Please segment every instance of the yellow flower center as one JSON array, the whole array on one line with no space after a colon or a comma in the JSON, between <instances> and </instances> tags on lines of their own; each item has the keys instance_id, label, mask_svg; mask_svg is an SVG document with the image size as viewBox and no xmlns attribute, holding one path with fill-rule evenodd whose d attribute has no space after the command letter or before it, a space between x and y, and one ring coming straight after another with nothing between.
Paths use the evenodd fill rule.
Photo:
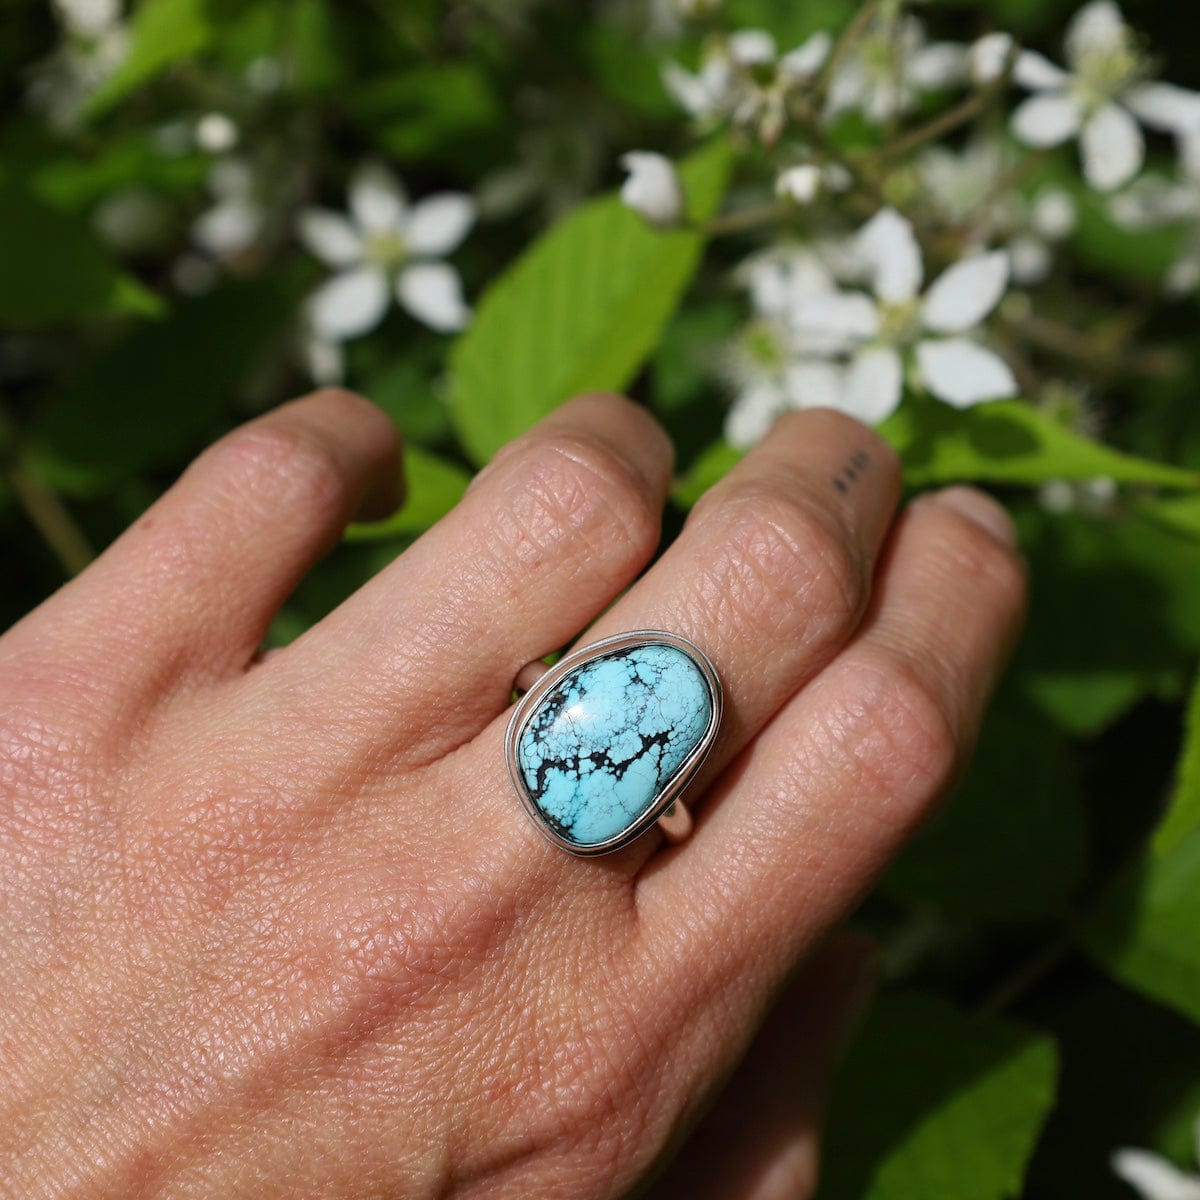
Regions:
<instances>
[{"instance_id":1,"label":"yellow flower center","mask_svg":"<svg viewBox=\"0 0 1200 1200\"><path fill-rule=\"evenodd\" d=\"M387 231L372 235L366 241L364 248L364 257L367 262L385 269L396 269L408 258L408 249L405 240L398 232Z\"/></svg>"},{"instance_id":2,"label":"yellow flower center","mask_svg":"<svg viewBox=\"0 0 1200 1200\"><path fill-rule=\"evenodd\" d=\"M774 373L784 370L788 361L787 349L777 329L767 322L760 321L752 324L745 332L743 340L743 348L747 359L759 370L765 373Z\"/></svg>"},{"instance_id":3,"label":"yellow flower center","mask_svg":"<svg viewBox=\"0 0 1200 1200\"><path fill-rule=\"evenodd\" d=\"M1147 63L1131 30L1126 30L1118 45L1110 48L1090 50L1082 55L1076 67L1076 74L1083 101L1091 108L1098 107L1122 93L1144 73Z\"/></svg>"},{"instance_id":4,"label":"yellow flower center","mask_svg":"<svg viewBox=\"0 0 1200 1200\"><path fill-rule=\"evenodd\" d=\"M881 343L896 346L904 346L916 340L921 330L919 317L921 304L919 298L908 301L896 303L880 303L880 328L878 339Z\"/></svg>"}]
</instances>

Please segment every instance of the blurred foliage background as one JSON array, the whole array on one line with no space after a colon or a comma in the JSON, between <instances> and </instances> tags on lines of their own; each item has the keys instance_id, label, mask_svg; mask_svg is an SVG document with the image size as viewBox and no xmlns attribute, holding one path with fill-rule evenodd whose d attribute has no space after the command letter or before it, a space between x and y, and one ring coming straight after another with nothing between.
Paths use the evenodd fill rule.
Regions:
<instances>
[{"instance_id":1,"label":"blurred foliage background","mask_svg":"<svg viewBox=\"0 0 1200 1200\"><path fill-rule=\"evenodd\" d=\"M120 22L120 45L71 33L59 10L41 0L1 0L0 14L0 536L3 540L2 626L31 610L150 504L203 446L237 423L312 386L305 300L328 274L296 237L297 216L312 204L344 210L347 185L363 162L387 162L415 197L452 190L476 197L479 221L453 259L481 316L457 342L393 309L372 335L347 342L341 371L405 429L412 497L395 521L353 532L287 602L272 639L290 640L389 561L455 501L475 465L576 386L626 383L677 438L681 472L666 536L677 531L689 500L734 457L720 438L729 398L711 364L743 316L729 273L762 239L752 230L707 244L694 232L651 233L612 200L578 208L620 182L619 155L638 146L682 160L694 216L754 199L755 149L743 147L735 162L696 141L661 82L663 60L696 61L703 33L670 19L670 6L632 0L146 0ZM1108 1168L1114 1146L1143 1145L1193 1168L1193 1122L1200 1109L1200 703L1185 728L1200 639L1200 345L1195 297L1160 300L1155 289L1185 234L1173 228L1130 235L1080 190L1080 218L1041 310L1080 331L1081 343L1040 347L1062 378L1086 377L1086 402L1060 414L1014 402L956 413L913 397L886 428L906 457L911 487L967 478L992 486L1017 516L1034 583L1031 622L968 777L950 807L896 865L856 919L883 943L887 985L847 1065L833 1113L823 1195L905 1200L1132 1195ZM938 36L966 41L1000 27L1056 58L1071 0L965 0L920 8ZM728 25L769 29L782 47L853 19L851 0L727 0ZM1188 5L1146 0L1130 12L1167 78L1200 87L1200 54ZM1096 505L1045 488L1115 477L1121 489ZM602 361L576 362L571 350L590 320L609 335ZM1066 175L1067 149L1041 169ZM619 330L603 324L637 297Z\"/></svg>"}]
</instances>

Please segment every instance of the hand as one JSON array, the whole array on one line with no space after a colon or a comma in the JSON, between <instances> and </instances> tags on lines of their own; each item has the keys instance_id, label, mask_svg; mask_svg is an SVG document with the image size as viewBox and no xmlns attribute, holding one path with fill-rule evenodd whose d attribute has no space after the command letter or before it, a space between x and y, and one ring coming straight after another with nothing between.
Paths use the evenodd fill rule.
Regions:
<instances>
[{"instance_id":1,"label":"hand","mask_svg":"<svg viewBox=\"0 0 1200 1200\"><path fill-rule=\"evenodd\" d=\"M821 1084L864 961L856 942L824 943L962 765L1020 620L1024 583L1006 515L985 496L961 489L918 500L893 519L901 482L893 452L863 425L828 411L793 414L697 505L680 537L649 570L672 463L669 442L642 409L607 395L574 400L497 456L450 515L346 603L288 648L261 659L258 650L275 610L355 511L386 508L398 453L388 421L360 399L329 391L275 411L215 445L96 564L0 640L0 1178L13 1197L620 1196L661 1166L745 1055L730 1104L707 1115L723 1132L684 1148L672 1178L689 1196L798 1197L811 1191ZM702 646L721 674L728 704L721 736L690 793L698 824L691 839L668 849L655 831L610 857L581 860L550 845L526 819L507 776L502 743L516 671L588 628L585 641L647 626L678 632Z\"/></svg>"}]
</instances>

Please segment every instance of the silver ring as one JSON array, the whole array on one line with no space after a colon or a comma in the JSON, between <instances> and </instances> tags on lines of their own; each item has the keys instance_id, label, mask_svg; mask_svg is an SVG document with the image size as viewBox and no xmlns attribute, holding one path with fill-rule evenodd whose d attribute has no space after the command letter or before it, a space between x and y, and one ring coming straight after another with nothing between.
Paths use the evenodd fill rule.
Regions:
<instances>
[{"instance_id":1,"label":"silver ring","mask_svg":"<svg viewBox=\"0 0 1200 1200\"><path fill-rule=\"evenodd\" d=\"M508 724L505 749L510 776L526 811L542 834L571 854L593 856L611 852L633 841L657 822L670 841L679 841L690 832L691 818L680 797L703 762L716 737L722 714L722 687L712 663L696 645L681 636L657 630L638 630L604 639L573 652L552 667L531 663L517 676L517 688L527 688Z\"/></svg>"}]
</instances>

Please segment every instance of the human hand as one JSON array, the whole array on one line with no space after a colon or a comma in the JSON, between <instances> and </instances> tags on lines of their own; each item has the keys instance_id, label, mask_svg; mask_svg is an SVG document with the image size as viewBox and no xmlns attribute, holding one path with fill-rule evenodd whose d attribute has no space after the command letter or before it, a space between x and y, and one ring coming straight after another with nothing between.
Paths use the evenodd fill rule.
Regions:
<instances>
[{"instance_id":1,"label":"human hand","mask_svg":"<svg viewBox=\"0 0 1200 1200\"><path fill-rule=\"evenodd\" d=\"M574 400L495 458L453 513L292 646L262 659L257 652L275 610L356 510L385 508L398 457L390 423L362 400L328 391L273 412L216 445L92 567L0 640L0 1163L0 1178L12 1196L617 1196L638 1185L675 1148L749 1049L728 1101L704 1118L723 1133L695 1140L661 1184L692 1196L789 1197L810 1194L821 1085L863 961L855 942L824 943L962 765L1020 620L1024 586L1006 515L986 497L960 489L916 501L894 520L900 474L891 449L861 424L822 410L792 415L697 505L680 537L649 571L672 461L666 438L643 410L609 396ZM656 831L602 859L573 858L538 836L513 793L502 750L513 681L520 667L572 639L592 621L584 642L629 629L663 628L693 639L717 665L727 697L723 731L689 794L698 822L691 840L668 849Z\"/></svg>"}]
</instances>

